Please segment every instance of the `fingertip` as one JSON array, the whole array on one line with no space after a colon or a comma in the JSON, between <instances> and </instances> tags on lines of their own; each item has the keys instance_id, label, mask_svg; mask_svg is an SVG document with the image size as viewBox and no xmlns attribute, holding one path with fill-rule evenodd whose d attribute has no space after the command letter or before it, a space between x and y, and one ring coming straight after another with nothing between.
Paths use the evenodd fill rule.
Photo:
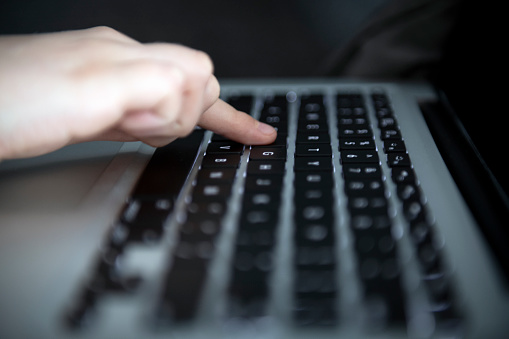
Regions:
<instances>
[{"instance_id":1,"label":"fingertip","mask_svg":"<svg viewBox=\"0 0 509 339\"><path fill-rule=\"evenodd\" d=\"M262 122L257 121L256 125L256 132L257 132L254 136L254 140L251 144L261 145L265 144L269 144L275 141L276 137L277 137L277 133L276 129L272 126Z\"/></svg>"}]
</instances>

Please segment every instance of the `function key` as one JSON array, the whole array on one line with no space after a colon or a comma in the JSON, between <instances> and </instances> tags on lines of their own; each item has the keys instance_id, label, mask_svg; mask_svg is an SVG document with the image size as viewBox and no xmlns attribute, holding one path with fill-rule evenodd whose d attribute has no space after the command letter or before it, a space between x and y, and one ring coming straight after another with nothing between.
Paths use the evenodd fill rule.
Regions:
<instances>
[{"instance_id":1,"label":"function key","mask_svg":"<svg viewBox=\"0 0 509 339\"><path fill-rule=\"evenodd\" d=\"M249 114L251 111L252 106L254 99L252 95L234 95L227 99L227 102L232 106L238 110Z\"/></svg>"},{"instance_id":2,"label":"function key","mask_svg":"<svg viewBox=\"0 0 509 339\"><path fill-rule=\"evenodd\" d=\"M364 104L363 99L361 94L338 94L336 98L337 107L346 108L363 107Z\"/></svg>"},{"instance_id":3,"label":"function key","mask_svg":"<svg viewBox=\"0 0 509 339\"><path fill-rule=\"evenodd\" d=\"M305 143L306 144L315 144L317 143L330 144L331 140L329 134L325 132L318 132L314 133L312 132L309 132L305 133L299 133L297 134L296 143L299 144Z\"/></svg>"}]
</instances>

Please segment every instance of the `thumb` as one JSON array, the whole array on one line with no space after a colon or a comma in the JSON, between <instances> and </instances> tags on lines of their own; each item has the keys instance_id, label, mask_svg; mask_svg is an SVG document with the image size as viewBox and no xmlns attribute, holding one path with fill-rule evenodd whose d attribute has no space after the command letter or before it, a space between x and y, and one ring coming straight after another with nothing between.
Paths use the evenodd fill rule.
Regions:
<instances>
[{"instance_id":1,"label":"thumb","mask_svg":"<svg viewBox=\"0 0 509 339\"><path fill-rule=\"evenodd\" d=\"M198 123L200 127L210 130L225 137L238 142L249 145L260 145L272 143L276 139L277 134L276 130L271 126L260 122L243 112L238 111L232 106L221 100L217 100L208 110L203 113Z\"/></svg>"}]
</instances>

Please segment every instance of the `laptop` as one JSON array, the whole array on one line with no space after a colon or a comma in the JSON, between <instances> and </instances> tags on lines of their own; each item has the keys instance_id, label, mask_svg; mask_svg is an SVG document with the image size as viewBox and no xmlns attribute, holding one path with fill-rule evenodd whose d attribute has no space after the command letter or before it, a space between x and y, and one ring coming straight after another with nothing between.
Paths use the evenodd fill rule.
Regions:
<instances>
[{"instance_id":1,"label":"laptop","mask_svg":"<svg viewBox=\"0 0 509 339\"><path fill-rule=\"evenodd\" d=\"M341 79L221 80L223 100L278 128L278 138L273 144L262 146L241 145L199 128L189 136L157 150L141 143L96 142L70 146L42 157L0 162L0 337L7 338L504 338L509 332L507 186L500 176L500 158L483 152L501 133L486 134L477 118L473 125L458 98L448 76L445 82L427 83L372 82Z\"/></svg>"}]
</instances>

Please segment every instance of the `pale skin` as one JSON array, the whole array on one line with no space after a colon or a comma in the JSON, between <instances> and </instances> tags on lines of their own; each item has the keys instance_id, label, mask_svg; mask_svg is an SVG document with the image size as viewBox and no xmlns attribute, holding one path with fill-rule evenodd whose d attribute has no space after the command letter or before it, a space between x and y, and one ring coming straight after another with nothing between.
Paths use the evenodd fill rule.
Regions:
<instances>
[{"instance_id":1,"label":"pale skin","mask_svg":"<svg viewBox=\"0 0 509 339\"><path fill-rule=\"evenodd\" d=\"M180 45L163 43L142 44L110 28L98 27L84 30L44 34L0 37L0 160L40 155L74 143L94 140L141 141L156 147L166 145L177 138L187 136L197 125L245 144L268 144L276 139L276 131L271 127L256 120L219 99L220 86L213 73L213 65L207 54Z\"/></svg>"}]
</instances>

